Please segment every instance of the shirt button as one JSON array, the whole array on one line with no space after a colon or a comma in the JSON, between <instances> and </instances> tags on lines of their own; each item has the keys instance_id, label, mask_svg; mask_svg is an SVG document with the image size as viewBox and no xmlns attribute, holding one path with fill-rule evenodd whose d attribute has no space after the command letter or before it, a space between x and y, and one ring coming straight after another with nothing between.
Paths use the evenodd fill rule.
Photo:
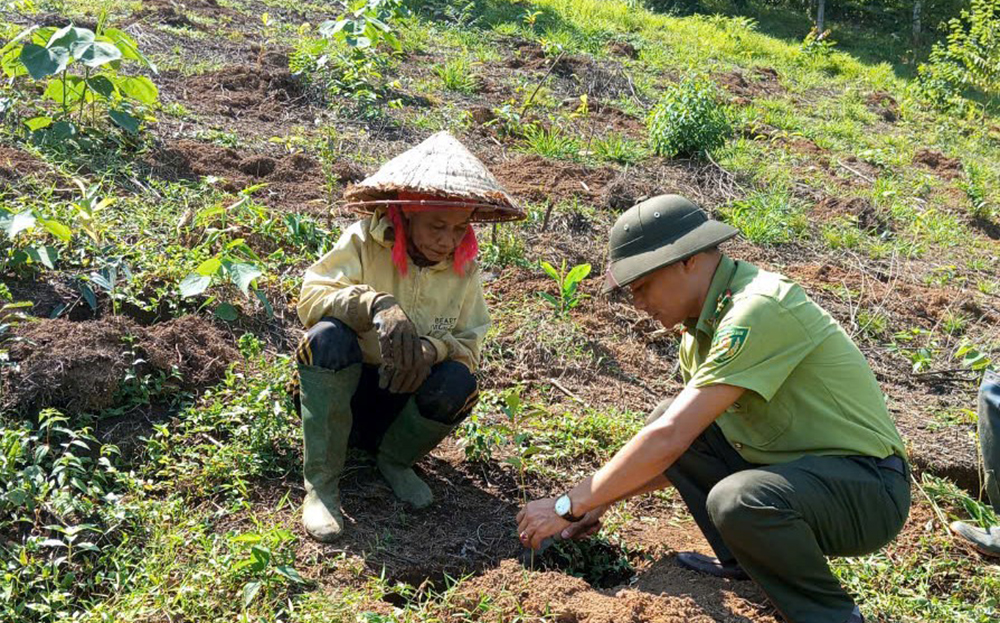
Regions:
<instances>
[{"instance_id":1,"label":"shirt button","mask_svg":"<svg viewBox=\"0 0 1000 623\"><path fill-rule=\"evenodd\" d=\"M738 450L743 448L743 444L739 442L737 442L733 444L736 449Z\"/></svg>"}]
</instances>

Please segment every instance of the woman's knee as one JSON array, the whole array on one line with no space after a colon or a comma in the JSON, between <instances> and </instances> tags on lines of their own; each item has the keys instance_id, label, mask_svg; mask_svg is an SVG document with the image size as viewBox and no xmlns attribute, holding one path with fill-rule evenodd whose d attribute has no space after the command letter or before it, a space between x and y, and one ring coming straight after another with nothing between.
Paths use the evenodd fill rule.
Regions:
<instances>
[{"instance_id":1,"label":"woman's knee","mask_svg":"<svg viewBox=\"0 0 1000 623\"><path fill-rule=\"evenodd\" d=\"M350 365L362 362L362 354L358 339L357 333L343 322L334 318L325 317L311 327L303 337L297 350L297 359L300 364L314 366L332 370L340 370Z\"/></svg>"},{"instance_id":2,"label":"woman's knee","mask_svg":"<svg viewBox=\"0 0 1000 623\"><path fill-rule=\"evenodd\" d=\"M456 424L468 416L478 400L478 385L475 377L466 366L456 361L448 360L434 366L431 374L417 392L415 398L418 409L423 416L443 423Z\"/></svg>"}]
</instances>

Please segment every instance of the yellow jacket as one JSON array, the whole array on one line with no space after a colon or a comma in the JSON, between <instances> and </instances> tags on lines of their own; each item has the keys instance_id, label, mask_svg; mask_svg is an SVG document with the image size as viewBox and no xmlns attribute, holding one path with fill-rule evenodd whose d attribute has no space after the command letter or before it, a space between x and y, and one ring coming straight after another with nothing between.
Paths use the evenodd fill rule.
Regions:
<instances>
[{"instance_id":1,"label":"yellow jacket","mask_svg":"<svg viewBox=\"0 0 1000 623\"><path fill-rule=\"evenodd\" d=\"M450 259L422 269L410 261L407 276L400 275L391 260L392 238L386 234L393 228L382 210L375 215L352 225L343 233L334 248L306 271L296 313L307 329L326 316L338 318L358 333L364 361L371 364L382 364L378 339L371 320L373 306L387 297L395 299L416 327L420 335L430 341L437 349L437 363L449 359L464 363L472 372L478 368L482 343L490 324L482 287L480 266L474 262L469 265L464 276L455 273Z\"/></svg>"}]
</instances>

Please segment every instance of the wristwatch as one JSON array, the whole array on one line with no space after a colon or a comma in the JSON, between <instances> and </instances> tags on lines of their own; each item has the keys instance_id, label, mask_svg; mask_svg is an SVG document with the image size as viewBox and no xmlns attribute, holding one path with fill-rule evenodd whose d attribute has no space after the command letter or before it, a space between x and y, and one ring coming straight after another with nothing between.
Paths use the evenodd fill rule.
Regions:
<instances>
[{"instance_id":1,"label":"wristwatch","mask_svg":"<svg viewBox=\"0 0 1000 623\"><path fill-rule=\"evenodd\" d=\"M583 517L578 517L572 514L572 502L567 492L555 500L554 508L555 513L562 518L572 523L580 521Z\"/></svg>"}]
</instances>

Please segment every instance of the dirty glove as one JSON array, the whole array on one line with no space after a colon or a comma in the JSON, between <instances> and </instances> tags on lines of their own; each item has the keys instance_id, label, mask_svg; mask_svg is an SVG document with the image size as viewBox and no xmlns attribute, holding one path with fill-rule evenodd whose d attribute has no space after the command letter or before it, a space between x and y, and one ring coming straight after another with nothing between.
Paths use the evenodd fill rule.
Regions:
<instances>
[{"instance_id":1,"label":"dirty glove","mask_svg":"<svg viewBox=\"0 0 1000 623\"><path fill-rule=\"evenodd\" d=\"M373 317L373 323L377 332L382 360L385 366L399 370L404 370L412 368L418 363L422 361L422 344L416 328L399 305L394 304L376 312Z\"/></svg>"},{"instance_id":2,"label":"dirty glove","mask_svg":"<svg viewBox=\"0 0 1000 623\"><path fill-rule=\"evenodd\" d=\"M398 368L385 364L379 369L380 377L379 386L383 389L387 389L391 392L407 394L416 392L430 374L433 365L437 356L436 348L429 341L421 339L421 354L416 365L410 368Z\"/></svg>"}]
</instances>

